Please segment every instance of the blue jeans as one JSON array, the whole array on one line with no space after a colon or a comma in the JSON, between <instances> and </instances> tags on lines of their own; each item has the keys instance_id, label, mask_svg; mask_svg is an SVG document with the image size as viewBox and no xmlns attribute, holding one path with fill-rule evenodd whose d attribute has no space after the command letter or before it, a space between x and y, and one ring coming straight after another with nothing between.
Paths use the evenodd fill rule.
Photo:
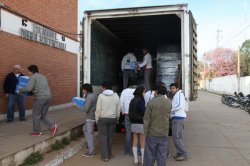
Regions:
<instances>
[{"instance_id":1,"label":"blue jeans","mask_svg":"<svg viewBox=\"0 0 250 166\"><path fill-rule=\"evenodd\" d=\"M127 154L132 155L131 142L131 124L129 120L129 115L124 115L125 121L126 134L125 139L125 144L124 151L125 155Z\"/></svg>"},{"instance_id":2,"label":"blue jeans","mask_svg":"<svg viewBox=\"0 0 250 166\"><path fill-rule=\"evenodd\" d=\"M24 99L25 98L24 95L10 94L9 95L8 101L7 120L13 121L12 120L14 119L14 115L15 105L17 101L19 112L19 119L24 119L25 117Z\"/></svg>"},{"instance_id":3,"label":"blue jeans","mask_svg":"<svg viewBox=\"0 0 250 166\"><path fill-rule=\"evenodd\" d=\"M161 136L146 136L145 141L145 145L144 162L144 166L153 166L155 162L155 159L157 162L157 166L166 166L167 154L167 137Z\"/></svg>"}]
</instances>

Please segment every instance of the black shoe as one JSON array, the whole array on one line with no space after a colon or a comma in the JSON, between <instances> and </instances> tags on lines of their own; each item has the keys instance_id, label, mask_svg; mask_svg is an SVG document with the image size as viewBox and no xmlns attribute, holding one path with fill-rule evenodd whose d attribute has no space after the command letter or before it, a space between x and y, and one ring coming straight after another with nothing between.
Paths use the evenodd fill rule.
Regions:
<instances>
[{"instance_id":1,"label":"black shoe","mask_svg":"<svg viewBox=\"0 0 250 166\"><path fill-rule=\"evenodd\" d=\"M20 118L19 121L26 121L26 118Z\"/></svg>"},{"instance_id":2,"label":"black shoe","mask_svg":"<svg viewBox=\"0 0 250 166\"><path fill-rule=\"evenodd\" d=\"M13 122L13 119L7 119L6 123L7 122L10 123L8 122Z\"/></svg>"},{"instance_id":3,"label":"black shoe","mask_svg":"<svg viewBox=\"0 0 250 166\"><path fill-rule=\"evenodd\" d=\"M97 154L93 152L94 153L89 153L87 152L81 156L86 157L93 157Z\"/></svg>"}]
</instances>

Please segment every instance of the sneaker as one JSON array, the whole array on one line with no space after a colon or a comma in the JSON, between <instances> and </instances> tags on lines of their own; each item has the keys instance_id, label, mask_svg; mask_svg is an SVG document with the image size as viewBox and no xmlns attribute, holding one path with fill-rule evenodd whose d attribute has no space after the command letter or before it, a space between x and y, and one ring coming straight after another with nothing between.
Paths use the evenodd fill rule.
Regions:
<instances>
[{"instance_id":1,"label":"sneaker","mask_svg":"<svg viewBox=\"0 0 250 166\"><path fill-rule=\"evenodd\" d=\"M54 124L54 127L51 129L51 133L52 137L56 135L58 128L57 124Z\"/></svg>"},{"instance_id":2,"label":"sneaker","mask_svg":"<svg viewBox=\"0 0 250 166\"><path fill-rule=\"evenodd\" d=\"M173 157L174 159L183 155L180 154L178 153L174 156Z\"/></svg>"},{"instance_id":3,"label":"sneaker","mask_svg":"<svg viewBox=\"0 0 250 166\"><path fill-rule=\"evenodd\" d=\"M135 166L139 166L141 164L139 162L135 162L134 165Z\"/></svg>"},{"instance_id":4,"label":"sneaker","mask_svg":"<svg viewBox=\"0 0 250 166\"><path fill-rule=\"evenodd\" d=\"M107 162L110 160L107 158L102 158L102 161Z\"/></svg>"},{"instance_id":5,"label":"sneaker","mask_svg":"<svg viewBox=\"0 0 250 166\"><path fill-rule=\"evenodd\" d=\"M178 161L182 161L187 159L189 157L185 156L182 155L180 156L175 157L175 160Z\"/></svg>"},{"instance_id":6,"label":"sneaker","mask_svg":"<svg viewBox=\"0 0 250 166\"><path fill-rule=\"evenodd\" d=\"M89 153L87 152L81 156L86 157L93 157L97 154L93 153Z\"/></svg>"},{"instance_id":7,"label":"sneaker","mask_svg":"<svg viewBox=\"0 0 250 166\"><path fill-rule=\"evenodd\" d=\"M170 153L167 153L167 158L170 158L171 157Z\"/></svg>"},{"instance_id":8,"label":"sneaker","mask_svg":"<svg viewBox=\"0 0 250 166\"><path fill-rule=\"evenodd\" d=\"M41 132L33 132L32 131L31 136L40 136L44 134Z\"/></svg>"},{"instance_id":9,"label":"sneaker","mask_svg":"<svg viewBox=\"0 0 250 166\"><path fill-rule=\"evenodd\" d=\"M115 157L113 155L109 155L108 158L109 159L111 159Z\"/></svg>"}]
</instances>

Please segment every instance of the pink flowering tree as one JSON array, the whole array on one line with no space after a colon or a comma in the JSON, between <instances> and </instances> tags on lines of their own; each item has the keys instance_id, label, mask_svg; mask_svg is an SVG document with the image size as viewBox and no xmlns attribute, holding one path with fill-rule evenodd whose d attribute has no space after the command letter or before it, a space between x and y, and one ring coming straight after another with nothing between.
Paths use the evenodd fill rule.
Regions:
<instances>
[{"instance_id":1,"label":"pink flowering tree","mask_svg":"<svg viewBox=\"0 0 250 166\"><path fill-rule=\"evenodd\" d=\"M237 70L237 56L236 52L231 49L227 48L218 48L206 53L204 56L205 63L209 65L208 66L205 71L205 75L210 78L217 77L219 77L229 75L236 74Z\"/></svg>"}]
</instances>

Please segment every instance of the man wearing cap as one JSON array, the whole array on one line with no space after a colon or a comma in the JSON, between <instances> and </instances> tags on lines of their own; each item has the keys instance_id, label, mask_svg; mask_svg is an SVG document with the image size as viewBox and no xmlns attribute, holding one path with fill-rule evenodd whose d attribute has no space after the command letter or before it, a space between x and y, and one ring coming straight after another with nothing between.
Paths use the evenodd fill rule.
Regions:
<instances>
[{"instance_id":1,"label":"man wearing cap","mask_svg":"<svg viewBox=\"0 0 250 166\"><path fill-rule=\"evenodd\" d=\"M17 102L19 111L19 120L21 121L26 121L25 116L24 99L24 95L20 95L16 93L15 94L16 86L18 83L18 79L20 76L24 76L21 72L21 66L19 65L14 65L13 67L13 71L6 76L3 87L6 98L8 98L7 117L7 122L12 122L14 119L14 111L16 102Z\"/></svg>"}]
</instances>

